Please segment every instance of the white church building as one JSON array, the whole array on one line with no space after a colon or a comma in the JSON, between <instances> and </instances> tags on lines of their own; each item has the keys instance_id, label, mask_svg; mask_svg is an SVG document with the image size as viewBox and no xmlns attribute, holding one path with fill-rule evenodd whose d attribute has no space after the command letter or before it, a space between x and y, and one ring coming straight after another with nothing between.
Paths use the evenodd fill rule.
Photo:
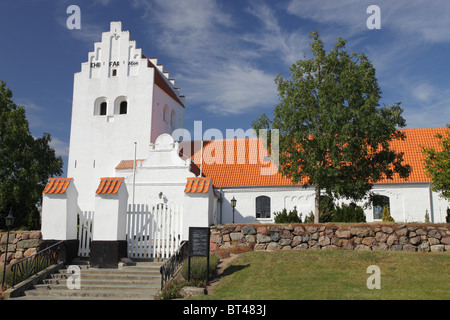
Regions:
<instances>
[{"instance_id":1,"label":"white church building","mask_svg":"<svg viewBox=\"0 0 450 320\"><path fill-rule=\"evenodd\" d=\"M141 258L168 257L176 250L180 242L187 239L189 226L203 227L221 223L269 223L274 221L274 212L296 208L304 216L314 209L314 189L295 185L279 174L256 138L242 138L207 141L180 141L184 131L185 98L156 58L147 58L130 38L130 32L122 30L121 22L111 22L109 31L103 33L101 42L95 43L93 50L74 77L73 101L67 178L51 178L43 193L42 230L43 239L50 242L64 240L73 248L71 255L90 256L91 263L100 267L113 266L122 257ZM404 129L407 137L404 141L393 141L393 148L404 153L405 162L411 165L413 170L409 180L398 179L376 182L373 189L388 206L395 221L424 221L427 211L432 222L444 222L449 203L430 189L430 180L425 174L420 146L438 146L439 141L434 134L445 132L445 128L428 128L424 129ZM381 219L379 206L365 208L367 223ZM237 204L233 209L230 202L234 197Z\"/></svg>"}]
</instances>

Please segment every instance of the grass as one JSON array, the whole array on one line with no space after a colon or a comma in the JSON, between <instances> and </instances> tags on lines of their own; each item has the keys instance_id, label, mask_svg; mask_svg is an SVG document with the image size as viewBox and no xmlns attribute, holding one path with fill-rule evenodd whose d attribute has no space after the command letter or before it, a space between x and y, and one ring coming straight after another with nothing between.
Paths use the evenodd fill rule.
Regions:
<instances>
[{"instance_id":1,"label":"grass","mask_svg":"<svg viewBox=\"0 0 450 320\"><path fill-rule=\"evenodd\" d=\"M416 299L450 299L450 254L446 253L388 252L378 251L326 251L256 252L251 252L242 254L232 262L224 272L223 277L210 294L196 299L225 300L229 299L238 300L297 300L308 299L319 300L323 299L332 300L344 299L349 300L387 299L392 300L399 299L403 300ZM377 265L381 272L381 289L367 289L366 282L371 275L365 272L370 265Z\"/></svg>"}]
</instances>

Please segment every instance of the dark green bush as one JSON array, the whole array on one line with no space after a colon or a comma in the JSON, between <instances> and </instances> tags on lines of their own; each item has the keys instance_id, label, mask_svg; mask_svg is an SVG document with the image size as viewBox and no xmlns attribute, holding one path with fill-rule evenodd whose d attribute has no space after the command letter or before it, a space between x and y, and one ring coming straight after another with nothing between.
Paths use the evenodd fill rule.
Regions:
<instances>
[{"instance_id":1,"label":"dark green bush","mask_svg":"<svg viewBox=\"0 0 450 320\"><path fill-rule=\"evenodd\" d=\"M343 206L337 206L335 207L335 211L332 217L332 222L366 222L366 218L362 207L358 206L354 203L350 203L349 205L343 204L341 205Z\"/></svg>"},{"instance_id":2,"label":"dark green bush","mask_svg":"<svg viewBox=\"0 0 450 320\"><path fill-rule=\"evenodd\" d=\"M274 221L276 222L274 223L301 223L302 221L301 217L301 213L299 217L296 207L292 210L288 213L285 207L281 212L274 212L275 217Z\"/></svg>"},{"instance_id":3,"label":"dark green bush","mask_svg":"<svg viewBox=\"0 0 450 320\"><path fill-rule=\"evenodd\" d=\"M320 203L319 223L324 223L331 222L333 216L335 212L335 205L332 197L326 196L321 196Z\"/></svg>"}]
</instances>

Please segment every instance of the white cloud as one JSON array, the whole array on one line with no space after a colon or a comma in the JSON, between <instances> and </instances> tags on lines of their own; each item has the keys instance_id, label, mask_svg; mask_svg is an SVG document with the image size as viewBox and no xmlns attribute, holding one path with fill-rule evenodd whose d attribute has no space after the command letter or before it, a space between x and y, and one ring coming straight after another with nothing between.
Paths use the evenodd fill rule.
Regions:
<instances>
[{"instance_id":1,"label":"white cloud","mask_svg":"<svg viewBox=\"0 0 450 320\"><path fill-rule=\"evenodd\" d=\"M422 83L422 84L415 86L412 91L413 96L417 99L422 102L429 102L435 98L436 96L436 90L433 86L428 83Z\"/></svg>"},{"instance_id":2,"label":"white cloud","mask_svg":"<svg viewBox=\"0 0 450 320\"><path fill-rule=\"evenodd\" d=\"M61 140L52 136L52 141L50 142L50 146L55 149L55 152L57 156L61 156L64 157L69 155L69 143Z\"/></svg>"},{"instance_id":3,"label":"white cloud","mask_svg":"<svg viewBox=\"0 0 450 320\"><path fill-rule=\"evenodd\" d=\"M394 1L388 0L380 0L376 1L366 0L342 0L338 1L332 0L318 0L314 1L300 0L292 0L287 7L287 11L291 14L298 16L304 19L309 19L320 23L329 24L328 29L332 29L338 26L340 32L346 33L341 37L367 32L366 22L370 15L366 13L367 7L374 4L380 6L381 16L381 27L403 36L414 37L415 42L450 42L450 19L448 19L448 14L450 10L450 2L447 0L417 0L413 1L401 0Z\"/></svg>"},{"instance_id":4,"label":"white cloud","mask_svg":"<svg viewBox=\"0 0 450 320\"><path fill-rule=\"evenodd\" d=\"M182 83L183 91L188 97L188 102L200 104L204 109L216 114L242 114L274 100L275 94L274 74L270 74L257 67L252 60L260 54L253 49L248 48L248 43L237 28L233 16L225 11L217 1L202 0L186 1L179 0L175 1L156 0L151 3L145 0L135 0L134 4L135 8L150 8L150 17L145 17L148 22L152 40L157 42L158 47L174 59L177 72L176 79L177 83Z\"/></svg>"},{"instance_id":5,"label":"white cloud","mask_svg":"<svg viewBox=\"0 0 450 320\"><path fill-rule=\"evenodd\" d=\"M216 70L205 77L199 77L190 81L189 82L193 93L189 98L192 102L204 105L208 110L218 114L242 114L264 106L275 104L276 88L274 81L274 75L265 73L261 70L249 67L242 67L238 65L228 65L226 69Z\"/></svg>"},{"instance_id":6,"label":"white cloud","mask_svg":"<svg viewBox=\"0 0 450 320\"><path fill-rule=\"evenodd\" d=\"M94 0L93 5L99 4L105 6L109 5L112 1L113 0Z\"/></svg>"},{"instance_id":7,"label":"white cloud","mask_svg":"<svg viewBox=\"0 0 450 320\"><path fill-rule=\"evenodd\" d=\"M82 41L86 43L91 44L101 41L101 36L104 31L104 26L93 23L86 22L85 20L86 15L82 14L80 29L68 29L66 24L67 20L67 17L59 16L56 19L57 23L65 30L67 34L73 37L74 39Z\"/></svg>"},{"instance_id":8,"label":"white cloud","mask_svg":"<svg viewBox=\"0 0 450 320\"><path fill-rule=\"evenodd\" d=\"M245 34L241 37L246 41L257 45L259 50L265 51L271 53L275 53L286 65L290 65L299 59L303 53L309 51L309 40L306 32L302 30L286 31L280 26L275 9L268 6L262 2L252 2L252 4L247 11L258 19L264 28L254 33L243 33Z\"/></svg>"}]
</instances>

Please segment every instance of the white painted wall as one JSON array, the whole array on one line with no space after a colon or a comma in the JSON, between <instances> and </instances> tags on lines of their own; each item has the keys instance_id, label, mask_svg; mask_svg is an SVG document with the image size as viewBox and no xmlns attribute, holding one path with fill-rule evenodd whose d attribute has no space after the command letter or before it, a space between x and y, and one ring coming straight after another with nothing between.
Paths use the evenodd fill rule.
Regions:
<instances>
[{"instance_id":1,"label":"white painted wall","mask_svg":"<svg viewBox=\"0 0 450 320\"><path fill-rule=\"evenodd\" d=\"M74 74L74 85L72 115L68 169L68 177L74 178L79 194L79 209L85 211L94 209L94 195L101 177L108 177L115 176L115 168L120 161L134 159L135 146L133 142L137 142L137 158L142 159L147 157L151 143L162 133L169 132L168 128L156 125L163 120L154 107L154 103L161 105L170 102L170 107L176 110L179 117L175 125L182 128L184 119L184 109L159 89L154 83L154 76L155 68L148 68L148 59L142 57L141 49L136 48L136 41L130 41L130 32L121 30L121 22L111 22L111 31L102 33L102 42L94 44L94 51L89 53L87 62L82 64L81 72ZM127 114L117 114L117 105L122 99L127 99L128 105ZM96 115L96 107L103 100L107 102L108 106L106 115ZM117 70L117 75L113 77L113 70Z\"/></svg>"},{"instance_id":2,"label":"white painted wall","mask_svg":"<svg viewBox=\"0 0 450 320\"><path fill-rule=\"evenodd\" d=\"M210 187L208 193L185 193L184 209L183 226L183 240L188 240L189 232L189 227L209 227L212 223L212 213L213 209L212 204L212 200L214 197L212 191Z\"/></svg>"},{"instance_id":3,"label":"white painted wall","mask_svg":"<svg viewBox=\"0 0 450 320\"><path fill-rule=\"evenodd\" d=\"M107 241L126 240L127 203L128 199L128 194L127 189L122 182L122 184L117 194L97 194L95 201L95 208L93 228L93 241Z\"/></svg>"},{"instance_id":4,"label":"white painted wall","mask_svg":"<svg viewBox=\"0 0 450 320\"><path fill-rule=\"evenodd\" d=\"M173 141L172 137L168 134L162 134L155 142L155 144L149 152L146 158L136 169L135 178L133 175L133 170L116 170L116 176L123 177L127 187L129 196L129 204L133 204L133 193L134 195L134 204L155 204L163 201L176 203L182 205L184 201L184 191L188 177L196 177L190 170L191 160L184 160L179 157L179 145ZM158 198L161 191L163 195L163 199Z\"/></svg>"},{"instance_id":5,"label":"white painted wall","mask_svg":"<svg viewBox=\"0 0 450 320\"><path fill-rule=\"evenodd\" d=\"M42 238L45 240L70 240L77 239L77 191L72 181L64 194L43 194L42 215L42 228L41 226Z\"/></svg>"},{"instance_id":6,"label":"white painted wall","mask_svg":"<svg viewBox=\"0 0 450 320\"><path fill-rule=\"evenodd\" d=\"M172 98L160 88L157 86L154 87L153 104L153 114L151 132L152 142L156 141L157 138L163 133L171 133L177 128L184 128L184 107ZM164 107L167 106L167 115L166 120L163 119ZM173 122L171 124L171 115L173 110L175 115Z\"/></svg>"},{"instance_id":7,"label":"white painted wall","mask_svg":"<svg viewBox=\"0 0 450 320\"><path fill-rule=\"evenodd\" d=\"M298 212L303 214L302 219L312 211L314 211L314 190L311 186L305 189L301 187L292 186L264 187L259 187L222 188L224 195L224 199L222 205L222 223L232 223L232 209L230 200L234 197L237 201L237 205L235 211L235 223L255 223L253 222L269 223L274 221L273 212L277 212L285 208L289 211L296 206ZM428 183L408 183L403 184L376 184L373 189L375 193L389 197L390 201L391 216L398 222L424 222L425 218L425 211L428 210L431 222L440 223L445 222L446 213L446 209L450 204L449 202L439 197L436 193L432 192L432 202L430 206L430 192ZM262 194L271 198L271 219L256 219L256 198ZM364 210L367 222L373 222L373 208L369 207ZM348 203L351 201L345 200L341 200L337 203ZM358 205L364 205L363 201L358 203Z\"/></svg>"}]
</instances>

